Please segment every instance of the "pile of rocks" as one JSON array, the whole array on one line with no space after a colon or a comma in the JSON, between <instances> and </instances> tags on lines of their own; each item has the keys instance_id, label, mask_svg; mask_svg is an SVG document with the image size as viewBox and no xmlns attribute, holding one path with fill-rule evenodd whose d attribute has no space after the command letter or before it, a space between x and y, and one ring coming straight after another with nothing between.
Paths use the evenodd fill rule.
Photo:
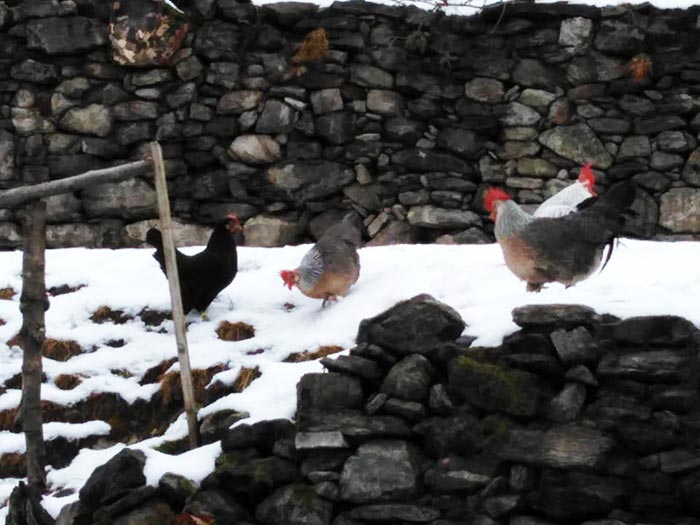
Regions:
<instances>
[{"instance_id":1,"label":"pile of rocks","mask_svg":"<svg viewBox=\"0 0 700 525\"><path fill-rule=\"evenodd\" d=\"M164 523L178 513L215 517L216 523L355 525L372 523L454 525L518 524L523 525L570 524L699 523L700 480L698 360L700 333L688 320L670 316L620 320L579 305L524 306L513 311L514 321L522 328L496 348L474 348L471 338L460 336L466 324L454 310L426 295L402 302L360 325L356 347L347 355L322 361L330 372L305 375L298 384L296 424L282 419L238 426L225 432L217 468L197 488L183 478L168 473L156 487L145 486L143 452L125 450L95 472L80 493L80 501L63 510L57 524L104 523L122 524Z\"/></svg>"},{"instance_id":2,"label":"pile of rocks","mask_svg":"<svg viewBox=\"0 0 700 525\"><path fill-rule=\"evenodd\" d=\"M249 245L275 246L318 237L328 224L349 212L361 215L372 244L403 242L488 242L492 232L480 202L486 185L504 185L522 204L535 205L574 179L582 162L595 161L601 185L630 177L640 189L634 208L640 214L628 233L645 237L695 238L700 232L700 156L696 136L700 128L696 45L698 10L659 10L648 5L599 8L562 4L515 4L467 17L361 2L340 2L326 9L303 3L270 4L258 8L244 1L224 0L184 3L193 27L170 65L140 68L116 65L107 39L109 3L66 0L0 0L0 188L60 178L140 157L149 141L156 139L164 146L174 214L185 223L206 224L233 210L244 220ZM49 198L49 245L123 246L139 242L156 212L152 183L146 177ZM322 61L295 65L292 56L307 34L322 27L330 42ZM19 245L18 215L0 209L0 247ZM202 230L187 231L187 243L202 243Z\"/></svg>"}]
</instances>

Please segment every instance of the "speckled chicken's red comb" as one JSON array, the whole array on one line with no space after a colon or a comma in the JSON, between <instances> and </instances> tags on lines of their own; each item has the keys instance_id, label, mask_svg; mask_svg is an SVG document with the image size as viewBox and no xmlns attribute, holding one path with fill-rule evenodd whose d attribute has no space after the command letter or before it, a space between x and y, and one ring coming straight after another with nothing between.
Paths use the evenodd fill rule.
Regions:
<instances>
[{"instance_id":1,"label":"speckled chicken's red comb","mask_svg":"<svg viewBox=\"0 0 700 525\"><path fill-rule=\"evenodd\" d=\"M296 282L296 272L293 270L281 270L279 273L285 285L291 290L293 286Z\"/></svg>"},{"instance_id":2,"label":"speckled chicken's red comb","mask_svg":"<svg viewBox=\"0 0 700 525\"><path fill-rule=\"evenodd\" d=\"M578 176L578 181L586 187L590 191L592 195L595 195L593 188L595 184L595 175L592 169L592 163L589 162L583 165Z\"/></svg>"},{"instance_id":3,"label":"speckled chicken's red comb","mask_svg":"<svg viewBox=\"0 0 700 525\"><path fill-rule=\"evenodd\" d=\"M493 187L491 187L485 192L484 197L484 206L488 212L492 212L495 201L506 200L510 200L511 198L509 194L502 189Z\"/></svg>"}]
</instances>

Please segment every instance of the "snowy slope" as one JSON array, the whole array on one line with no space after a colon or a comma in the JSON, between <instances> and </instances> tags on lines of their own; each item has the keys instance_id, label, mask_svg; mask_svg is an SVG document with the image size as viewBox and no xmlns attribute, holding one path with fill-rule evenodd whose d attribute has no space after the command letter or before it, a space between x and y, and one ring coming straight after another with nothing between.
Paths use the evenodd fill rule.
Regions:
<instances>
[{"instance_id":1,"label":"snowy slope","mask_svg":"<svg viewBox=\"0 0 700 525\"><path fill-rule=\"evenodd\" d=\"M316 361L295 364L280 362L291 353L331 344L351 348L360 320L381 312L399 300L427 292L457 309L468 325L464 334L477 336L476 345L496 345L516 328L509 314L514 306L536 303L580 303L622 317L655 314L677 314L700 325L696 299L700 294L700 242L660 243L624 240L605 271L568 290L553 284L539 294L526 294L524 285L506 269L498 245L467 246L409 245L361 249L361 278L348 296L324 310L319 302L284 288L278 270L295 267L309 246L277 248L239 248L240 268L238 276L210 307L208 322L193 316L188 335L193 368L205 368L224 362L229 369L219 374L221 381L232 382L241 366L259 366L262 376L243 392L222 398L199 411L201 416L226 408L249 411L252 417L245 422L278 417L293 417L295 405L295 385L301 375L322 369ZM50 384L57 375L79 373L87 378L76 389L64 391L45 383L43 398L61 404L71 404L96 392L116 392L129 402L151 396L159 385L138 385L144 371L176 354L171 322L165 322L166 334L147 328L139 318L122 325L92 323L88 317L103 305L135 314L144 308L169 309L167 283L148 249L99 250L67 249L47 251L47 286L85 285L75 292L54 297L46 317L48 337L77 340L84 348L97 348L63 362L45 360L44 367ZM137 444L147 452L147 479L154 484L165 471L177 471L198 482L211 471L220 449L218 442L173 458L151 449L163 442L186 435L186 423L181 417L164 435ZM0 383L17 374L21 366L21 351L4 343L21 328L18 295L11 300L0 300L0 318L7 323L0 327ZM52 490L67 488L79 489L95 467L108 460L124 446L118 445L101 451L83 450L70 466L48 473ZM21 252L0 252L0 287L21 288ZM91 422L80 425L46 424L47 437L82 437L107 433L106 423ZM214 331L222 320L247 322L256 328L255 338L237 342L220 341ZM0 396L0 411L18 406L20 390L9 390ZM2 452L23 451L24 442L16 436L1 436ZM53 514L77 498L76 494L62 498L46 497L46 506ZM17 480L0 480L0 502L5 500ZM126 379L109 371L115 368L130 370L135 376ZM104 345L111 339L124 339L127 345L117 349ZM245 352L262 348L264 352L250 355ZM288 312L285 302L296 306ZM188 248L183 251L196 252L201 248Z\"/></svg>"}]
</instances>

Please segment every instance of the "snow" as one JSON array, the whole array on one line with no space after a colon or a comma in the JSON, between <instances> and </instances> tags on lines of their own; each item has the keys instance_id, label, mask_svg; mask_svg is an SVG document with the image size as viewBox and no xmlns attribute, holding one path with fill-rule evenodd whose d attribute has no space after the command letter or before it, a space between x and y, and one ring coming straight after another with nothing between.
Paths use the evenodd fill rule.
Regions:
<instances>
[{"instance_id":1,"label":"snow","mask_svg":"<svg viewBox=\"0 0 700 525\"><path fill-rule=\"evenodd\" d=\"M236 424L249 423L265 419L294 417L296 384L303 374L323 370L318 361L283 363L288 354L335 344L347 350L353 346L359 321L379 313L401 300L426 292L457 309L467 324L465 334L477 337L474 345L498 345L504 337L518 329L511 319L511 310L519 305L555 303L586 304L600 312L625 317L668 313L683 316L700 326L700 314L695 299L700 293L700 243L684 242L665 243L624 239L604 271L569 289L553 283L539 294L526 294L524 285L505 268L499 245L404 245L360 249L362 268L360 279L349 295L323 310L319 301L307 298L297 290L287 291L278 275L280 269L294 269L311 245L276 248L239 248L239 274L210 307L206 321L191 313L188 337L192 368L206 368L223 363L227 368L215 377L230 385L242 367L258 367L262 375L241 393L228 395L200 409L199 418L226 408L249 412L251 417ZM89 316L101 305L135 314L145 308L166 310L169 306L167 282L151 255L152 249L93 250L77 248L47 251L46 286L84 285L75 292L53 297L46 318L48 337L77 340L87 352L63 362L44 359L44 368L48 381L42 387L42 398L58 404L71 405L96 392L116 393L132 404L137 399L149 399L159 384L138 385L140 378L150 368L177 354L170 320L157 327L148 327L137 317L123 325L92 323ZM161 435L133 445L147 454L146 477L154 485L164 472L176 472L198 482L211 471L221 448L218 442L174 457L153 450L163 442L186 436L185 417L180 417ZM46 508L55 516L62 506L77 499L77 492L93 470L124 448L122 444L99 450L83 449L68 467L48 472L51 491L74 489L76 493L58 498L49 494L45 499ZM0 327L0 380L4 381L21 371L21 351L5 344L21 327L18 293L13 299L0 301L0 318L7 323ZM48 439L60 436L72 439L109 433L108 424L94 421L81 424L47 423L44 428ZM4 252L0 254L0 287L20 288L21 253ZM222 320L253 324L256 336L240 342L223 342L216 337L215 329ZM59 374L80 374L84 381L73 390L59 390L52 382ZM23 451L23 437L3 431L0 452ZM10 388L0 396L0 411L18 406L21 391ZM18 480L0 480L0 501L4 500ZM105 344L111 340L124 339L125 345L116 349ZM127 370L133 375L125 379L115 371ZM202 247L183 248L192 254Z\"/></svg>"}]
</instances>

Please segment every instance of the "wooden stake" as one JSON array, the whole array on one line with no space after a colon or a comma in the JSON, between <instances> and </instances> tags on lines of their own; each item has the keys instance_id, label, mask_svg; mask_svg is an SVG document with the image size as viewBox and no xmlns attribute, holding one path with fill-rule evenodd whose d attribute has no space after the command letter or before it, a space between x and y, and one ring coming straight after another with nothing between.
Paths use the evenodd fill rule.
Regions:
<instances>
[{"instance_id":1,"label":"wooden stake","mask_svg":"<svg viewBox=\"0 0 700 525\"><path fill-rule=\"evenodd\" d=\"M89 171L82 174L58 180L41 183L35 185L16 188L0 192L0 208L11 208L24 203L52 195L72 192L93 184L119 181L148 173L151 169L151 162L141 160L121 165L103 169Z\"/></svg>"},{"instance_id":2,"label":"wooden stake","mask_svg":"<svg viewBox=\"0 0 700 525\"><path fill-rule=\"evenodd\" d=\"M186 335L185 316L183 309L177 265L175 247L172 231L172 225L164 164L160 144L153 141L150 146L154 172L160 220L160 227L162 234L165 265L169 285L177 348L180 367L180 374L185 410L187 415L189 443L191 449L198 447L198 430L195 400Z\"/></svg>"},{"instance_id":3,"label":"wooden stake","mask_svg":"<svg viewBox=\"0 0 700 525\"><path fill-rule=\"evenodd\" d=\"M33 201L25 207L23 221L23 267L22 272L23 282L20 300L20 309L23 315L23 322L20 332L23 351L22 378L22 394L20 408L14 423L21 422L26 442L26 468L29 485L40 492L44 490L46 483L44 468L46 455L43 437L41 402L42 364L42 346L45 336L45 306L46 302L45 269L46 203L42 201Z\"/></svg>"}]
</instances>

